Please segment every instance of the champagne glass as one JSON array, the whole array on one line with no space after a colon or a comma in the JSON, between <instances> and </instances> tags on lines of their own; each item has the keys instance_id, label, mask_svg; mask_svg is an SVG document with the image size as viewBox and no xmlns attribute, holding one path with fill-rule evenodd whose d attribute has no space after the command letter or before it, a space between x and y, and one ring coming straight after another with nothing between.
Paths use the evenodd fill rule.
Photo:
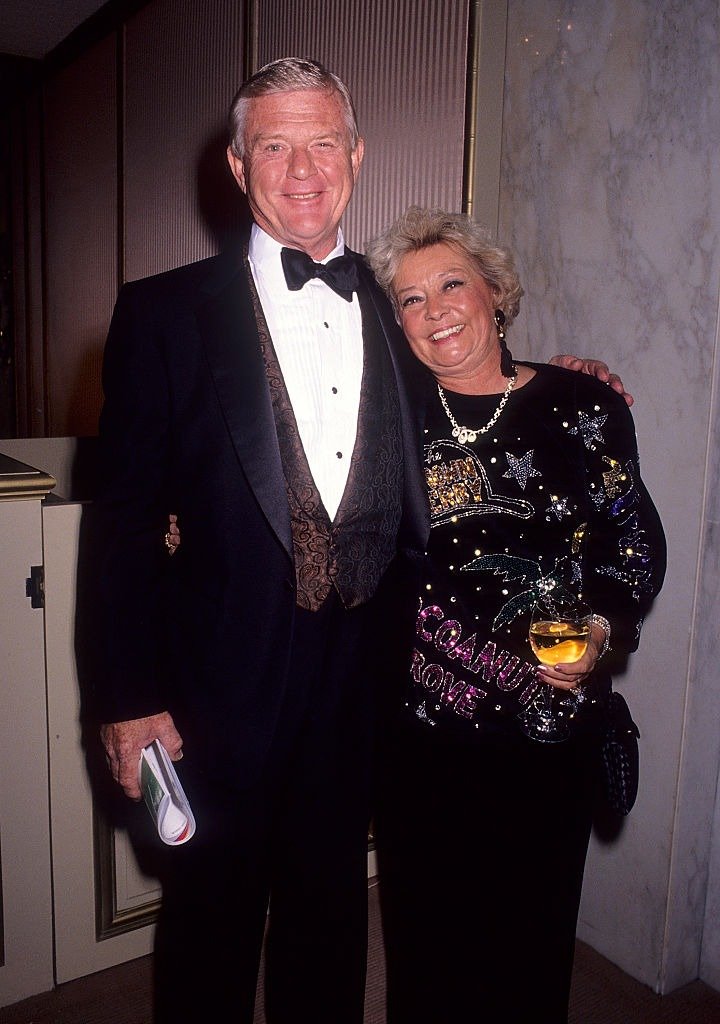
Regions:
<instances>
[{"instance_id":1,"label":"champagne glass","mask_svg":"<svg viewBox=\"0 0 720 1024\"><path fill-rule=\"evenodd\" d=\"M532 614L529 635L530 645L538 661L547 666L577 662L585 655L591 632L591 609L583 602L566 592L555 596L547 596L537 602ZM584 698L581 690L568 692L543 683L531 703L519 716L525 735L541 742L559 742L567 738L569 731L569 722Z\"/></svg>"}]
</instances>

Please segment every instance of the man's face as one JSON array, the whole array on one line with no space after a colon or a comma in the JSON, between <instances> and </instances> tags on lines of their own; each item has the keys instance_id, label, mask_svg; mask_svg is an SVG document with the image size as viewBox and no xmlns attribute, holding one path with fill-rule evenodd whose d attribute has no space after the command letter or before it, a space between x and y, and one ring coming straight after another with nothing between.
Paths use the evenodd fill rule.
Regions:
<instances>
[{"instance_id":1,"label":"man's face","mask_svg":"<svg viewBox=\"0 0 720 1024\"><path fill-rule=\"evenodd\" d=\"M228 159L235 178L247 197L256 223L282 245L303 250L315 260L321 260L335 247L339 222L351 196L363 156L362 139L353 151L337 93L318 90L298 90L260 96L250 102L245 129L245 157L241 160L228 149Z\"/></svg>"}]
</instances>

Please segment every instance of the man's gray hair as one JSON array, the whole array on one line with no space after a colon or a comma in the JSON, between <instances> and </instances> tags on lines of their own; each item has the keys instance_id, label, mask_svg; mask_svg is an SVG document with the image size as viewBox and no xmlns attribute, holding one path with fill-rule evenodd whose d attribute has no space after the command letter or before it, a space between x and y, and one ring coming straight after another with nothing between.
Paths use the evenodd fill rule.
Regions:
<instances>
[{"instance_id":1,"label":"man's gray hair","mask_svg":"<svg viewBox=\"0 0 720 1024\"><path fill-rule=\"evenodd\" d=\"M305 58L287 57L266 64L240 87L232 102L229 115L230 147L235 156L241 159L245 158L245 129L249 104L255 98L269 94L303 90L318 90L337 93L350 138L351 148L355 150L359 137L357 119L352 98L344 82L317 61Z\"/></svg>"},{"instance_id":2,"label":"man's gray hair","mask_svg":"<svg viewBox=\"0 0 720 1024\"><path fill-rule=\"evenodd\" d=\"M389 227L369 243L366 249L366 258L379 284L390 298L399 322L400 312L391 286L404 256L438 244L448 244L461 251L475 264L480 275L497 294L496 304L504 313L508 326L517 315L523 290L510 251L493 241L488 231L464 214L446 212L439 209L427 209L412 205Z\"/></svg>"}]
</instances>

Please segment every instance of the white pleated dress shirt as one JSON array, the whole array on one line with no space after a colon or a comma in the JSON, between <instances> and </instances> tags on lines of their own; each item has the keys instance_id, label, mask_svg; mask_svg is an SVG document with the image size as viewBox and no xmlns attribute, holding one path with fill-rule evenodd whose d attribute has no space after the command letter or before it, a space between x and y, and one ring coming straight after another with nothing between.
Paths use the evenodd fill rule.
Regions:
<instances>
[{"instance_id":1,"label":"white pleated dress shirt","mask_svg":"<svg viewBox=\"0 0 720 1024\"><path fill-rule=\"evenodd\" d=\"M331 520L335 517L346 485L356 434L363 366L362 318L357 293L349 303L318 279L308 281L300 291L290 291L286 285L280 256L282 245L253 224L249 247L249 261L260 300L296 419L300 436L314 481ZM344 253L344 239L339 230L337 247L321 263Z\"/></svg>"}]
</instances>

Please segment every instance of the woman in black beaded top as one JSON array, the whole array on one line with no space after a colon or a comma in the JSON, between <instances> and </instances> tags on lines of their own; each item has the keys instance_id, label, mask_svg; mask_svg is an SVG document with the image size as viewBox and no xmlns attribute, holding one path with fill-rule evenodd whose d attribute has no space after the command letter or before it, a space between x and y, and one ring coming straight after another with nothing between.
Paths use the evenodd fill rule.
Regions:
<instances>
[{"instance_id":1,"label":"woman in black beaded top","mask_svg":"<svg viewBox=\"0 0 720 1024\"><path fill-rule=\"evenodd\" d=\"M611 686L608 668L636 649L642 620L665 575L665 541L658 515L640 477L633 421L623 398L594 378L547 365L516 365L505 343L505 332L517 314L523 292L511 256L466 216L412 207L368 247L368 262L392 301L413 353L427 369L425 464L432 528L426 568L419 596L415 643L400 713L393 724L377 822L388 958L388 1024L505 1019L560 1024L566 1021L577 914L592 815L603 705ZM554 592L575 592L593 609L591 633L584 656L573 664L538 665L527 638L535 601ZM564 742L543 743L529 737L528 723L548 688L571 724Z\"/></svg>"}]
</instances>

